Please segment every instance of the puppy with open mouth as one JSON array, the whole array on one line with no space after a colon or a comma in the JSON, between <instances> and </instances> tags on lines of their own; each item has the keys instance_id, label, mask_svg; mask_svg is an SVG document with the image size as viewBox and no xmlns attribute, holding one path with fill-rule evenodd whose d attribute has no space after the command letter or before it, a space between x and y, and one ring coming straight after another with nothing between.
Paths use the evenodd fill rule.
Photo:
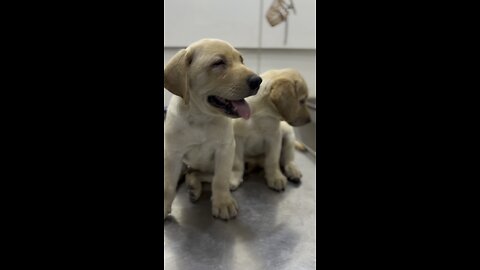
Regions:
<instances>
[{"instance_id":1,"label":"puppy with open mouth","mask_svg":"<svg viewBox=\"0 0 480 270\"><path fill-rule=\"evenodd\" d=\"M165 122L164 157L164 220L170 212L183 166L187 166L188 170L186 177L192 202L198 200L202 191L202 182L212 182L212 216L227 220L235 217L238 212L238 206L230 191L230 186L235 150L235 144L232 119L237 118L249 119L251 111L244 98L256 94L262 81L260 77L244 65L242 55L231 45L224 41L216 39L202 39L179 51L167 64L164 70L164 87L174 95L170 102Z\"/></svg>"}]
</instances>

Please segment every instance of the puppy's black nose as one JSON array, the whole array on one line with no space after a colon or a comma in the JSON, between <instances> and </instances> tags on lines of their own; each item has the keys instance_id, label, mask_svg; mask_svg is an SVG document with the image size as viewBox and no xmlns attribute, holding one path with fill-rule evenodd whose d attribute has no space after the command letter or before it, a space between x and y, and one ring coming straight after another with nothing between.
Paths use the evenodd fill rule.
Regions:
<instances>
[{"instance_id":1,"label":"puppy's black nose","mask_svg":"<svg viewBox=\"0 0 480 270\"><path fill-rule=\"evenodd\" d=\"M255 75L251 75L253 76L249 77L247 81L250 88L250 89L255 91L258 90L259 87L262 81L262 80L259 76Z\"/></svg>"}]
</instances>

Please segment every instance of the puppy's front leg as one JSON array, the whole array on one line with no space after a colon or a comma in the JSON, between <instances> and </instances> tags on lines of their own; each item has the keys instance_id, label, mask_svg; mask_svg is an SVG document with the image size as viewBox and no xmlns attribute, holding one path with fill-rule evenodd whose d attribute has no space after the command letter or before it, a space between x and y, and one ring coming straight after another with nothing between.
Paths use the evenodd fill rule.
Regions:
<instances>
[{"instance_id":1,"label":"puppy's front leg","mask_svg":"<svg viewBox=\"0 0 480 270\"><path fill-rule=\"evenodd\" d=\"M289 181L296 183L300 183L302 177L302 173L300 171L294 163L294 154L295 148L294 146L295 142L295 138L293 135L293 131L284 134L281 152L281 159L280 163L284 170L285 174Z\"/></svg>"},{"instance_id":2,"label":"puppy's front leg","mask_svg":"<svg viewBox=\"0 0 480 270\"><path fill-rule=\"evenodd\" d=\"M226 220L233 218L238 214L238 206L230 191L230 180L232 176L232 173L235 150L235 143L232 138L232 142L227 145L223 145L218 148L215 153L215 170L212 185L212 213L214 217L220 218Z\"/></svg>"},{"instance_id":3,"label":"puppy's front leg","mask_svg":"<svg viewBox=\"0 0 480 270\"><path fill-rule=\"evenodd\" d=\"M182 168L182 155L176 154L168 154L165 151L164 160L164 220L171 211L172 204L176 194L176 190L177 186L180 176Z\"/></svg>"},{"instance_id":4,"label":"puppy's front leg","mask_svg":"<svg viewBox=\"0 0 480 270\"><path fill-rule=\"evenodd\" d=\"M287 179L282 173L280 169L280 164L281 142L282 144L280 132L276 132L270 136L266 141L265 166L264 165L265 172L265 176L267 181L267 185L274 190L281 191L285 189L287 183Z\"/></svg>"}]
</instances>

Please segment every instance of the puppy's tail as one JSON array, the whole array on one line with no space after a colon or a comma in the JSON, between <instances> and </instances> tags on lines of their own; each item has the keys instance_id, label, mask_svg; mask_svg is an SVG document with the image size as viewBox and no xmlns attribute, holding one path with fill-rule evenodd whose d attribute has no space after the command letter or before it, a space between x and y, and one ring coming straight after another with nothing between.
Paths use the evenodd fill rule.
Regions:
<instances>
[{"instance_id":1,"label":"puppy's tail","mask_svg":"<svg viewBox=\"0 0 480 270\"><path fill-rule=\"evenodd\" d=\"M296 149L302 152L306 152L307 150L306 146L304 146L306 145L302 143L296 140L295 139L294 145L295 149Z\"/></svg>"}]
</instances>

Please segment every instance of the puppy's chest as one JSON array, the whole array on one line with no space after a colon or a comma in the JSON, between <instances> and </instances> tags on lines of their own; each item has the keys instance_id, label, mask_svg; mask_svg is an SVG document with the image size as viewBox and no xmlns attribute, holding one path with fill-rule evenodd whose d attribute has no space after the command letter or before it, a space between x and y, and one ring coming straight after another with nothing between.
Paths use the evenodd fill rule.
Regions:
<instances>
[{"instance_id":1,"label":"puppy's chest","mask_svg":"<svg viewBox=\"0 0 480 270\"><path fill-rule=\"evenodd\" d=\"M254 156L259 155L264 153L266 146L266 139L263 133L254 133L249 135L246 141L245 150L246 154L250 156Z\"/></svg>"},{"instance_id":2,"label":"puppy's chest","mask_svg":"<svg viewBox=\"0 0 480 270\"><path fill-rule=\"evenodd\" d=\"M205 169L213 167L215 156L215 147L212 145L207 143L205 144L195 145L185 154L184 158L184 162L190 167L197 169Z\"/></svg>"},{"instance_id":3,"label":"puppy's chest","mask_svg":"<svg viewBox=\"0 0 480 270\"><path fill-rule=\"evenodd\" d=\"M181 132L183 133L178 135L187 138L187 144L192 146L199 147L213 148L217 144L222 141L222 132L216 131L212 128L207 130L203 129L187 129Z\"/></svg>"},{"instance_id":4,"label":"puppy's chest","mask_svg":"<svg viewBox=\"0 0 480 270\"><path fill-rule=\"evenodd\" d=\"M188 149L184 157L184 162L188 165L193 168L200 169L206 169L212 167L214 163L215 156L215 152L221 145L222 140L219 138L223 137L218 137L219 133L212 133L211 130L208 132L194 132L190 134L191 138Z\"/></svg>"}]
</instances>

